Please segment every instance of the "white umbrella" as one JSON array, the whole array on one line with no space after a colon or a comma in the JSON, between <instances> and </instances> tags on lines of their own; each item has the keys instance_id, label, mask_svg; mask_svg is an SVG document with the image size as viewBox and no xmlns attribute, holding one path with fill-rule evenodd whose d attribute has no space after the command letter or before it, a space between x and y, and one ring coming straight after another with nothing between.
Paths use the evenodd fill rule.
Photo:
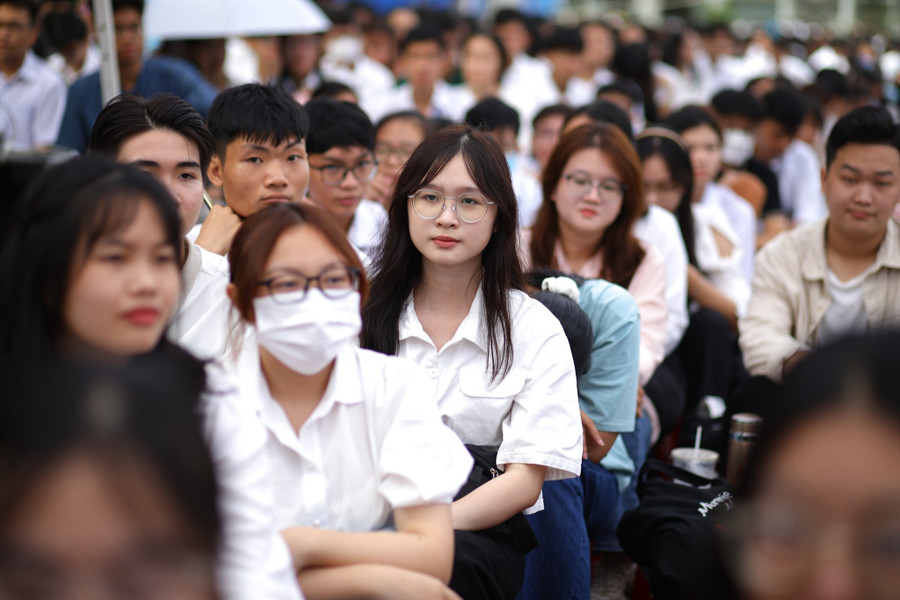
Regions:
<instances>
[{"instance_id":1,"label":"white umbrella","mask_svg":"<svg viewBox=\"0 0 900 600\"><path fill-rule=\"evenodd\" d=\"M307 34L324 32L331 28L331 22L319 7L311 0L153 0L147 3L144 18L144 26L148 37L162 39L204 39L237 36L259 36Z\"/></svg>"}]
</instances>

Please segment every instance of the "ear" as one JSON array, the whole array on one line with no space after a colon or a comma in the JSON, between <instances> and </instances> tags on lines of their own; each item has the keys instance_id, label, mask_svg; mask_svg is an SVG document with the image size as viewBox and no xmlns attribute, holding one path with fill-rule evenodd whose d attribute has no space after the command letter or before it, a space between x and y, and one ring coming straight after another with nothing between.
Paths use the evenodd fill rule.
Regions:
<instances>
[{"instance_id":1,"label":"ear","mask_svg":"<svg viewBox=\"0 0 900 600\"><path fill-rule=\"evenodd\" d=\"M229 283L226 288L226 294L231 302L232 308L235 312L239 314L239 319L244 317L238 313L240 313L239 309L237 305L237 300L238 290L236 284L232 283ZM251 317L252 315L252 308L251 310ZM253 323L253 320L250 321Z\"/></svg>"},{"instance_id":2,"label":"ear","mask_svg":"<svg viewBox=\"0 0 900 600\"><path fill-rule=\"evenodd\" d=\"M207 175L210 182L217 187L222 187L223 183L223 174L224 168L223 163L218 154L214 154L211 158L207 171Z\"/></svg>"},{"instance_id":3,"label":"ear","mask_svg":"<svg viewBox=\"0 0 900 600\"><path fill-rule=\"evenodd\" d=\"M825 184L827 176L827 167L822 166L821 171L821 189L824 194L825 191Z\"/></svg>"}]
</instances>

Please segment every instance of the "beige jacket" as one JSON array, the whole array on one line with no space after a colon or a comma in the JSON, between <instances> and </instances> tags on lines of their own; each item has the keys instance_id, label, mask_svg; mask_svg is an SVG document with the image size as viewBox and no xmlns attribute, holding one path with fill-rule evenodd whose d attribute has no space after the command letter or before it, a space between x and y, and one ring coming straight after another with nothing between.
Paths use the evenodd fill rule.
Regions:
<instances>
[{"instance_id":1,"label":"beige jacket","mask_svg":"<svg viewBox=\"0 0 900 600\"><path fill-rule=\"evenodd\" d=\"M757 256L752 284L752 294L745 316L739 321L740 343L746 367L752 375L764 375L775 381L781 381L784 361L799 350L816 348L818 327L831 302L826 286L825 219L802 226L779 236L764 247ZM885 238L863 284L863 298L870 327L900 327L900 226L890 219Z\"/></svg>"}]
</instances>

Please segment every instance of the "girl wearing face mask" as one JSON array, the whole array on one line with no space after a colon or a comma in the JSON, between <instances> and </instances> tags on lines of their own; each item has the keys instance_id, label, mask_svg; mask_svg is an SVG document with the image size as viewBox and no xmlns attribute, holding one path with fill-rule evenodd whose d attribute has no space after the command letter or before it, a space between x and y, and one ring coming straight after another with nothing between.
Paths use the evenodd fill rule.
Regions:
<instances>
[{"instance_id":1,"label":"girl wearing face mask","mask_svg":"<svg viewBox=\"0 0 900 600\"><path fill-rule=\"evenodd\" d=\"M522 292L523 278L517 251L517 207L502 149L488 134L454 125L429 136L413 153L395 185L384 249L375 267L371 296L364 308L363 345L387 353L403 356L426 368L431 380L430 393L419 401L435 401L444 420L466 443L495 451L499 475L453 503L452 524L456 532L455 562L450 586L466 599L513 598L521 585L525 553L532 548L507 532L498 534L495 529L520 513L542 510L541 490L544 480L572 478L580 473L582 441L575 374L567 339L558 321L545 308Z\"/></svg>"},{"instance_id":2,"label":"girl wearing face mask","mask_svg":"<svg viewBox=\"0 0 900 600\"><path fill-rule=\"evenodd\" d=\"M201 393L206 383L204 364L165 338L166 328L175 313L181 287L179 254L184 244L176 204L159 181L131 165L118 164L99 155L86 155L46 170L24 196L0 266L0 277L17 285L5 285L0 292L0 382L46 377L46 369L59 362L118 367L131 363L163 378L184 377ZM269 516L270 493L266 479L265 455L255 429L240 405L206 397L201 405L204 432L221 482L221 506L224 530L220 578L226 599L233 600L265 598L291 600L300 596L291 573L287 551Z\"/></svg>"},{"instance_id":3,"label":"girl wearing face mask","mask_svg":"<svg viewBox=\"0 0 900 600\"><path fill-rule=\"evenodd\" d=\"M249 218L236 236L229 255L232 276L227 293L246 328L245 336L226 365L235 377L218 383L216 388L253 408L266 429L266 447L272 470L275 521L289 544L302 591L307 598L453 598L445 584L449 578L452 554L450 502L469 472L471 461L461 444L427 401L428 387L423 375L406 362L359 349L360 303L369 290L360 261L337 224L322 210L312 205L276 205Z\"/></svg>"},{"instance_id":4,"label":"girl wearing face mask","mask_svg":"<svg viewBox=\"0 0 900 600\"><path fill-rule=\"evenodd\" d=\"M665 126L680 134L688 148L694 175L694 188L691 201L714 206L726 215L733 231L737 234L741 252L741 264L744 277L748 284L753 272L753 259L755 254L757 221L754 209L745 199L739 196L730 189L716 182L722 168L721 156L722 140L721 131L712 114L705 109L697 106L687 106L670 115L665 122Z\"/></svg>"}]
</instances>

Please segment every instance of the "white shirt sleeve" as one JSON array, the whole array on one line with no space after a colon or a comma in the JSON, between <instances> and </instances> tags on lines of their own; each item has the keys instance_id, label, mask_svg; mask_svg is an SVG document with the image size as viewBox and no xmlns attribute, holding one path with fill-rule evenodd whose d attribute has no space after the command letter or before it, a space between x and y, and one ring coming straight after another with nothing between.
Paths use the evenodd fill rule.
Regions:
<instances>
[{"instance_id":1,"label":"white shirt sleeve","mask_svg":"<svg viewBox=\"0 0 900 600\"><path fill-rule=\"evenodd\" d=\"M240 403L235 388L229 394L226 376L213 364L209 369L211 390L205 397L203 403L204 427L219 484L219 503L223 527L223 542L220 554L220 583L224 600L298 600L301 596L287 546L276 527L273 517L269 466L265 449L266 433L259 419Z\"/></svg>"}]
</instances>

